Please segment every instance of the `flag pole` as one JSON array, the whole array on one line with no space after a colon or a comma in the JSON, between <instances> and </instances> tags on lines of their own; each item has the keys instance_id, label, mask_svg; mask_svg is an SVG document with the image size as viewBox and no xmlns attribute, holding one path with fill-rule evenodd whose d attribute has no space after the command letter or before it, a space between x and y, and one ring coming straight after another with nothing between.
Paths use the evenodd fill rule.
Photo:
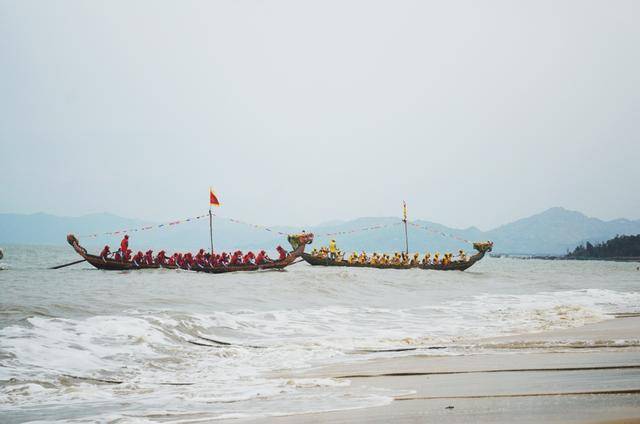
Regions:
<instances>
[{"instance_id":1,"label":"flag pole","mask_svg":"<svg viewBox=\"0 0 640 424\"><path fill-rule=\"evenodd\" d=\"M210 252L212 256L214 254L213 245L213 234L212 217L212 213L211 206L210 204L209 212L210 234L210 245L211 250Z\"/></svg>"},{"instance_id":2,"label":"flag pole","mask_svg":"<svg viewBox=\"0 0 640 424\"><path fill-rule=\"evenodd\" d=\"M407 220L407 212L406 203L407 202L403 201L403 218L405 234L405 252L408 256L409 253L408 244L408 239Z\"/></svg>"}]
</instances>

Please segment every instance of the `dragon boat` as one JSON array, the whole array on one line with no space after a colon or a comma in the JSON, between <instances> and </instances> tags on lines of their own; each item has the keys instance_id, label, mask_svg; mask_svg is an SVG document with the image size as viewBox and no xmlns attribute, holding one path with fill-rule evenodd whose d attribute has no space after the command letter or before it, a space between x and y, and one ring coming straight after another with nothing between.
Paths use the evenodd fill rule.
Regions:
<instances>
[{"instance_id":1,"label":"dragon boat","mask_svg":"<svg viewBox=\"0 0 640 424\"><path fill-rule=\"evenodd\" d=\"M292 249L283 260L274 260L260 264L221 265L217 266L204 266L196 265L188 269L192 271L211 273L221 273L245 271L270 270L268 269L278 270L282 269L294 263L295 260L302 255L307 244L312 243L314 237L312 233L303 233L288 236L288 241L291 245ZM142 264L138 265L130 261L121 261L110 258L103 258L98 255L89 254L85 248L79 244L78 239L72 234L67 235L67 241L80 256L96 268L103 270L115 270L115 271L164 268L169 269L187 269L174 265L164 265L156 263L152 264Z\"/></svg>"},{"instance_id":2,"label":"dragon boat","mask_svg":"<svg viewBox=\"0 0 640 424\"><path fill-rule=\"evenodd\" d=\"M350 263L345 260L334 260L328 257L321 257L302 252L301 257L310 264L316 266L328 266L347 267L366 268L389 269L410 269L417 268L427 270L458 271L463 271L467 269L483 258L485 254L491 251L493 246L492 242L488 241L486 242L477 242L472 244L477 253L471 256L467 260L461 261L452 261L445 265L440 263L436 264L431 263L427 264L420 263L418 264L382 264L360 263Z\"/></svg>"}]
</instances>

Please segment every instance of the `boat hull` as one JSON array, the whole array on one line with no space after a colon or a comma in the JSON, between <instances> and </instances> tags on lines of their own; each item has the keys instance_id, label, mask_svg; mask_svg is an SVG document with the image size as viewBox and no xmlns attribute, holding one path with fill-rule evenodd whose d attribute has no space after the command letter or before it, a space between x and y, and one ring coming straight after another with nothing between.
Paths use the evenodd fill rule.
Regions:
<instances>
[{"instance_id":1,"label":"boat hull","mask_svg":"<svg viewBox=\"0 0 640 424\"><path fill-rule=\"evenodd\" d=\"M455 261L451 262L446 265L440 264L421 264L413 265L391 264L350 263L347 261L336 261L329 258L322 258L303 252L301 255L305 261L314 266L327 266L340 267L363 268L386 269L395 269L399 270L414 269L430 270L449 271L463 271L467 269L483 258L487 252L491 251L492 247L492 243L475 244L481 246L478 253L470 257L465 261Z\"/></svg>"},{"instance_id":2,"label":"boat hull","mask_svg":"<svg viewBox=\"0 0 640 424\"><path fill-rule=\"evenodd\" d=\"M89 263L96 268L103 270L118 271L154 269L178 269L217 274L233 272L269 270L276 270L283 269L293 263L304 252L305 246L312 241L299 242L292 251L282 260L273 261L258 265L253 264L241 265L215 266L217 267L196 265L190 268L183 268L176 266L155 264L137 264L133 262L123 261L119 261L109 258L103 258L97 255L89 254L85 248L81 246L75 236L69 235L67 238L68 243L73 247L75 251ZM304 235L308 240L312 240L313 234Z\"/></svg>"}]
</instances>

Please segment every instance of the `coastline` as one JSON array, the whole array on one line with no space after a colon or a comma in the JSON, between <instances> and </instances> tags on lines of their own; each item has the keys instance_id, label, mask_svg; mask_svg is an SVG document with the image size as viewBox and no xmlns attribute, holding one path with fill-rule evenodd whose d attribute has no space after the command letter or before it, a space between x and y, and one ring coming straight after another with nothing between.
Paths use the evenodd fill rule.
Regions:
<instances>
[{"instance_id":1,"label":"coastline","mask_svg":"<svg viewBox=\"0 0 640 424\"><path fill-rule=\"evenodd\" d=\"M612 262L640 262L640 257L619 257L597 258L596 257L590 258L582 258L568 257L561 255L523 255L503 253L493 253L488 256L494 258L503 258L527 260L542 260L565 261L589 261Z\"/></svg>"},{"instance_id":2,"label":"coastline","mask_svg":"<svg viewBox=\"0 0 640 424\"><path fill-rule=\"evenodd\" d=\"M391 394L391 401L383 406L305 414L228 420L222 422L276 424L334 422L469 422L569 422L580 423L603 422L640 422L640 316L625 316L575 328L478 340L477 345L487 352L469 355L449 356L419 355L379 359L315 368L298 374L282 372L272 376L282 378L329 378L349 382L353 390L379 388Z\"/></svg>"}]
</instances>

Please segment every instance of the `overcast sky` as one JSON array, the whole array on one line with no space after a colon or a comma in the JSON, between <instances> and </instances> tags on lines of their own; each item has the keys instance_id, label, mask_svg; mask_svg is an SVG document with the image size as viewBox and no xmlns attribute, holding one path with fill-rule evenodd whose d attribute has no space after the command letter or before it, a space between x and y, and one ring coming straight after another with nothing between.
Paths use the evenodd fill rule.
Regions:
<instances>
[{"instance_id":1,"label":"overcast sky","mask_svg":"<svg viewBox=\"0 0 640 424\"><path fill-rule=\"evenodd\" d=\"M44 212L72 216L105 211L136 218L163 220L196 215L208 209L208 186L213 184L223 202L222 215L265 224L309 224L356 217L401 215L401 200L407 199L410 216L461 227L474 225L486 229L559 205L605 219L640 218L640 2L636 1L274 1L0 1L0 212Z\"/></svg>"}]
</instances>

